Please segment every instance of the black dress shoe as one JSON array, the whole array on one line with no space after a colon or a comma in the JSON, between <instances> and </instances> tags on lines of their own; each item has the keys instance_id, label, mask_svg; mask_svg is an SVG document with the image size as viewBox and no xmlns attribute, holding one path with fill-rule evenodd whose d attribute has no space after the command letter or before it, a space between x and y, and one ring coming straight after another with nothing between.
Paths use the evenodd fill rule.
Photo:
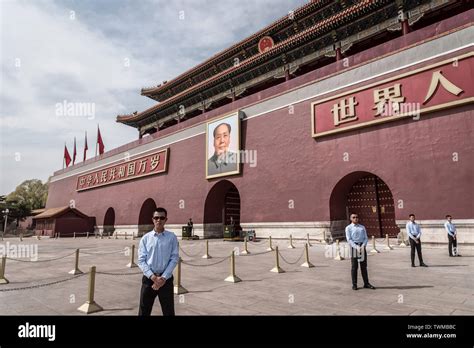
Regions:
<instances>
[{"instance_id":1,"label":"black dress shoe","mask_svg":"<svg viewBox=\"0 0 474 348\"><path fill-rule=\"evenodd\" d=\"M415 264L412 264L411 267L416 267Z\"/></svg>"},{"instance_id":2,"label":"black dress shoe","mask_svg":"<svg viewBox=\"0 0 474 348\"><path fill-rule=\"evenodd\" d=\"M421 266L419 267L427 267L429 266L423 263L419 265Z\"/></svg>"},{"instance_id":3,"label":"black dress shoe","mask_svg":"<svg viewBox=\"0 0 474 348\"><path fill-rule=\"evenodd\" d=\"M373 289L375 290L376 288L372 285L369 283L367 284L366 285L365 283L364 288Z\"/></svg>"},{"instance_id":4,"label":"black dress shoe","mask_svg":"<svg viewBox=\"0 0 474 348\"><path fill-rule=\"evenodd\" d=\"M458 254L455 256L460 257L463 255Z\"/></svg>"},{"instance_id":5,"label":"black dress shoe","mask_svg":"<svg viewBox=\"0 0 474 348\"><path fill-rule=\"evenodd\" d=\"M449 257L454 257L454 255L449 255Z\"/></svg>"},{"instance_id":6,"label":"black dress shoe","mask_svg":"<svg viewBox=\"0 0 474 348\"><path fill-rule=\"evenodd\" d=\"M353 285L352 288L354 290L358 290L357 286L355 285Z\"/></svg>"}]
</instances>

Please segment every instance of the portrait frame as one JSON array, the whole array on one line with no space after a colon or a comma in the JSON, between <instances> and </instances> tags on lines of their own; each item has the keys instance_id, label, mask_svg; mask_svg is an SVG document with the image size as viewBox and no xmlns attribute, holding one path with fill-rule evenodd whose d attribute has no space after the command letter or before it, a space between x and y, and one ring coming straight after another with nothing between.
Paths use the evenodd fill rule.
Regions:
<instances>
[{"instance_id":1,"label":"portrait frame","mask_svg":"<svg viewBox=\"0 0 474 348\"><path fill-rule=\"evenodd\" d=\"M240 167L241 127L241 112L238 110L210 120L206 124L206 152L205 150L206 179L210 179L214 178L240 174ZM235 157L236 161L235 166L231 166L228 171L217 173L212 173L212 169L209 168L209 163L215 152L215 149L213 144L214 140L214 129L223 123L227 123L231 126L230 141L228 149L231 153L235 153Z\"/></svg>"}]
</instances>

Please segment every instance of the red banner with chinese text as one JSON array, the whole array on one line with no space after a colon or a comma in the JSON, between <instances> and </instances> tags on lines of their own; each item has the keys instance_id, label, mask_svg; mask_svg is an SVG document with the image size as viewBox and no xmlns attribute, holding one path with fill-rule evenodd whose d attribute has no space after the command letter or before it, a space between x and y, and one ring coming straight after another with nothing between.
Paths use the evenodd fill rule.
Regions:
<instances>
[{"instance_id":1,"label":"red banner with chinese text","mask_svg":"<svg viewBox=\"0 0 474 348\"><path fill-rule=\"evenodd\" d=\"M78 176L76 190L80 191L117 183L165 172L167 171L167 166L169 153L169 149L165 149L151 154L134 159L123 161L115 165L104 168L85 174Z\"/></svg>"},{"instance_id":2,"label":"red banner with chinese text","mask_svg":"<svg viewBox=\"0 0 474 348\"><path fill-rule=\"evenodd\" d=\"M411 71L331 97L320 100L311 104L312 112L312 134L315 138L327 135L396 120L407 117L415 119L426 113L474 102L474 85L471 80L474 75L474 53L470 52L461 56L430 65Z\"/></svg>"}]
</instances>

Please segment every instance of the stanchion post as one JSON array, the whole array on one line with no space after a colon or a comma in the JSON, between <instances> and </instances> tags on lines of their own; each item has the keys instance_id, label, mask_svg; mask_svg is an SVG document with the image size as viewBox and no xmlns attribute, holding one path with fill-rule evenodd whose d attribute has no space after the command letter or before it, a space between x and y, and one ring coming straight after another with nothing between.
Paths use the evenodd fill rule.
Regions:
<instances>
[{"instance_id":1,"label":"stanchion post","mask_svg":"<svg viewBox=\"0 0 474 348\"><path fill-rule=\"evenodd\" d=\"M384 250L393 250L393 248L394 247L390 246L389 236L390 235L386 234L386 247L385 245Z\"/></svg>"},{"instance_id":2,"label":"stanchion post","mask_svg":"<svg viewBox=\"0 0 474 348\"><path fill-rule=\"evenodd\" d=\"M95 302L94 298L95 284L96 266L92 266L90 269L89 280L88 299L83 305L78 308L78 311L88 314L98 312L103 310L103 308Z\"/></svg>"},{"instance_id":3,"label":"stanchion post","mask_svg":"<svg viewBox=\"0 0 474 348\"><path fill-rule=\"evenodd\" d=\"M272 238L273 237L269 236L269 247L265 250L269 251L273 251L274 249L272 245Z\"/></svg>"},{"instance_id":4,"label":"stanchion post","mask_svg":"<svg viewBox=\"0 0 474 348\"><path fill-rule=\"evenodd\" d=\"M74 269L69 272L69 274L75 275L84 273L79 269L79 259L80 249L76 249L75 256L75 264Z\"/></svg>"},{"instance_id":5,"label":"stanchion post","mask_svg":"<svg viewBox=\"0 0 474 348\"><path fill-rule=\"evenodd\" d=\"M275 260L276 258L275 266L270 272L278 273L282 273L286 272L280 267L279 259L279 255L278 246L276 246L274 252L275 250Z\"/></svg>"},{"instance_id":6,"label":"stanchion post","mask_svg":"<svg viewBox=\"0 0 474 348\"><path fill-rule=\"evenodd\" d=\"M176 283L174 286L174 294L178 295L188 293L188 290L183 287L181 283L181 266L182 260L180 256L178 262L176 269Z\"/></svg>"},{"instance_id":7,"label":"stanchion post","mask_svg":"<svg viewBox=\"0 0 474 348\"><path fill-rule=\"evenodd\" d=\"M294 249L296 247L293 245L293 241L291 233L289 239L289 244L288 248L290 249Z\"/></svg>"},{"instance_id":8,"label":"stanchion post","mask_svg":"<svg viewBox=\"0 0 474 348\"><path fill-rule=\"evenodd\" d=\"M209 259L213 258L209 255L209 242L210 241L206 240L206 249L205 254L201 257L205 259Z\"/></svg>"},{"instance_id":9,"label":"stanchion post","mask_svg":"<svg viewBox=\"0 0 474 348\"><path fill-rule=\"evenodd\" d=\"M328 245L329 244L327 239L326 238L326 232L327 231L323 230L323 240L324 244Z\"/></svg>"},{"instance_id":10,"label":"stanchion post","mask_svg":"<svg viewBox=\"0 0 474 348\"><path fill-rule=\"evenodd\" d=\"M234 283L241 282L241 280L235 273L235 257L234 250L232 250L230 260L230 274L225 280L225 281Z\"/></svg>"},{"instance_id":11,"label":"stanchion post","mask_svg":"<svg viewBox=\"0 0 474 348\"><path fill-rule=\"evenodd\" d=\"M375 239L375 236L372 236L372 250L371 248L370 253L378 253L381 252L376 249Z\"/></svg>"},{"instance_id":12,"label":"stanchion post","mask_svg":"<svg viewBox=\"0 0 474 348\"><path fill-rule=\"evenodd\" d=\"M311 268L316 267L310 262L309 258L309 254L308 249L309 245L307 244L305 244L305 262L302 264L301 265L302 267Z\"/></svg>"},{"instance_id":13,"label":"stanchion post","mask_svg":"<svg viewBox=\"0 0 474 348\"><path fill-rule=\"evenodd\" d=\"M248 249L248 237L246 236L244 240L244 250L240 252L242 253L240 254L246 255L250 254L249 250Z\"/></svg>"},{"instance_id":14,"label":"stanchion post","mask_svg":"<svg viewBox=\"0 0 474 348\"><path fill-rule=\"evenodd\" d=\"M344 260L344 257L341 256L340 252L339 239L336 239L336 258L335 256L334 260L339 260L337 261Z\"/></svg>"},{"instance_id":15,"label":"stanchion post","mask_svg":"<svg viewBox=\"0 0 474 348\"><path fill-rule=\"evenodd\" d=\"M4 256L1 258L0 273L0 284L7 284L9 283L8 279L5 278L6 260L6 256Z\"/></svg>"},{"instance_id":16,"label":"stanchion post","mask_svg":"<svg viewBox=\"0 0 474 348\"><path fill-rule=\"evenodd\" d=\"M134 268L137 267L137 266L134 261L135 257L135 246L136 245L132 244L131 249L131 257L130 261L127 265L126 267L130 268Z\"/></svg>"}]
</instances>

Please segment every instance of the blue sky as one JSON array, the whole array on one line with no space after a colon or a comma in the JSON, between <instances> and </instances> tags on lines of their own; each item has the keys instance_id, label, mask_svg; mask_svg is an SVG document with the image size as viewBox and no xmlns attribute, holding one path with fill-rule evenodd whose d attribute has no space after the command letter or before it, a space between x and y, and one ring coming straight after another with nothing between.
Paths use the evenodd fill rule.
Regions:
<instances>
[{"instance_id":1,"label":"blue sky","mask_svg":"<svg viewBox=\"0 0 474 348\"><path fill-rule=\"evenodd\" d=\"M82 160L84 132L88 131L89 157L93 155L97 124L101 126L101 131L107 150L137 139L138 134L135 129L115 122L115 115L141 111L155 104L153 100L140 95L140 88L154 86L165 80L169 80L236 42L250 35L308 1L298 0L245 0L241 1L223 0L81 0L41 1L0 0L1 25L0 30L0 194L7 194L24 180L36 178L46 181L53 172L61 168L64 143L66 142L71 153L75 135L78 143L78 161ZM66 103L86 103L94 108L94 116L83 114L61 115L56 105Z\"/></svg>"}]
</instances>

